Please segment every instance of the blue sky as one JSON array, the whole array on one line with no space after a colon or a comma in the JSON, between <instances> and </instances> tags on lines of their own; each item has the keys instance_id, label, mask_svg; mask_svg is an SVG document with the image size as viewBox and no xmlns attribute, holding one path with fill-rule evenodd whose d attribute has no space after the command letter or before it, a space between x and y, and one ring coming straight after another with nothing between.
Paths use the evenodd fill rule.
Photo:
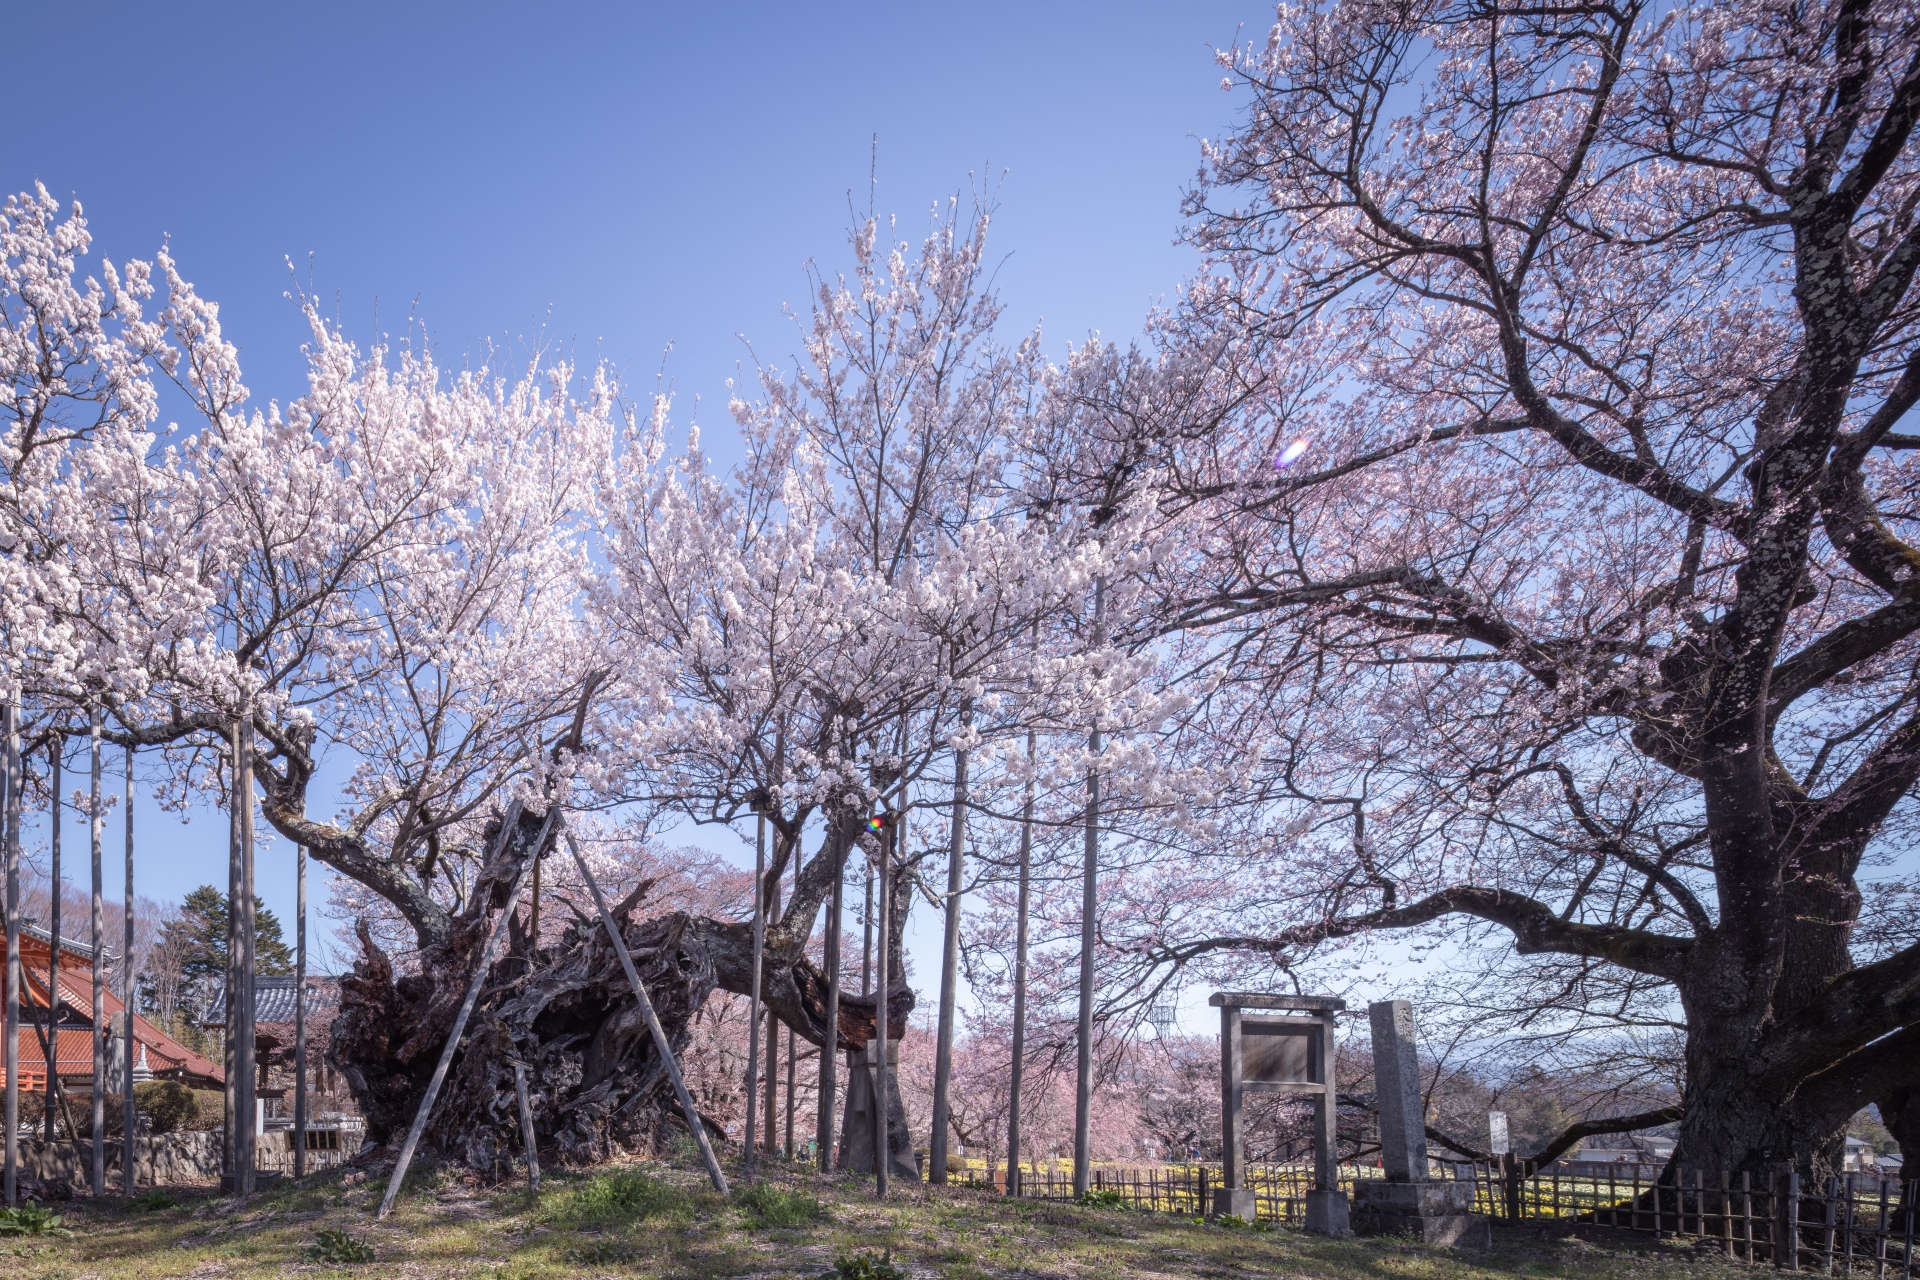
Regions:
<instances>
[{"instance_id":1,"label":"blue sky","mask_svg":"<svg viewBox=\"0 0 1920 1280\"><path fill-rule=\"evenodd\" d=\"M1255 3L879 5L46 5L4 0L10 111L0 142L0 189L18 192L36 181L85 205L99 256L150 258L164 237L200 293L217 301L256 399L288 399L302 389L301 329L286 260L361 342L402 330L417 315L448 364L493 343L545 343L611 362L638 391L665 375L682 422L699 413L707 445L724 455L726 385L751 339L761 359L785 365L796 342L782 307L805 308L808 259L831 271L844 262L850 202L864 211L876 168L875 204L916 232L934 200L980 188L997 196L998 281L1015 329L1040 322L1055 354L1092 331L1123 338L1176 289L1194 260L1176 241L1180 191L1198 169L1200 143L1234 118L1211 49L1262 35L1271 11ZM225 816L208 810L185 825L145 803L139 812L141 892L167 899L225 877ZM286 920L293 914L292 850L281 844L259 864L260 894ZM920 974L934 974L931 919L919 922ZM66 846L84 857L77 823ZM121 848L116 813L107 849Z\"/></svg>"}]
</instances>

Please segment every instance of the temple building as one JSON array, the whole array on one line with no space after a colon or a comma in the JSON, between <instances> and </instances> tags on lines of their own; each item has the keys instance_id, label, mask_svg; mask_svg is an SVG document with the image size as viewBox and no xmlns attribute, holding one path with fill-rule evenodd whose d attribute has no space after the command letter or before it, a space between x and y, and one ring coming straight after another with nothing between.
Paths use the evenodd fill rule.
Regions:
<instances>
[{"instance_id":1,"label":"temple building","mask_svg":"<svg viewBox=\"0 0 1920 1280\"><path fill-rule=\"evenodd\" d=\"M90 1093L93 1083L92 969L88 944L62 937L58 970L59 1000L48 1000L52 937L46 930L28 924L20 928L20 956L23 974L18 1051L21 1091L39 1093L47 1089L49 1049L63 1089ZM218 1089L224 1085L224 1072L218 1064L186 1047L136 1012L134 1018L134 1063L136 1079L174 1079L197 1089ZM121 1092L125 1062L123 1004L111 981L103 994L108 1071L107 1092ZM52 1045L48 1045L48 1008L53 1008ZM5 938L0 934L0 964L7 961ZM4 1064L0 1064L0 1087L5 1083Z\"/></svg>"}]
</instances>

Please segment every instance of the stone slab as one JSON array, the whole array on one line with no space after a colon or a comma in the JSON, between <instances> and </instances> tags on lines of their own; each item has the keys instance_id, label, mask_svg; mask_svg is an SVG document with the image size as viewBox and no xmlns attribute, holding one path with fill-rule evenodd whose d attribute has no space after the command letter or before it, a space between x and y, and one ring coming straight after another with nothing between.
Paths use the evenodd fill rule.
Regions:
<instances>
[{"instance_id":1,"label":"stone slab","mask_svg":"<svg viewBox=\"0 0 1920 1280\"><path fill-rule=\"evenodd\" d=\"M1209 1006L1257 1009L1287 1009L1320 1012L1336 1012L1346 1009L1346 1000L1335 997L1266 993L1232 992L1216 992L1209 997Z\"/></svg>"},{"instance_id":2,"label":"stone slab","mask_svg":"<svg viewBox=\"0 0 1920 1280\"><path fill-rule=\"evenodd\" d=\"M1470 1212L1474 1199L1474 1184L1463 1181L1394 1182L1366 1179L1355 1182L1351 1222L1355 1235L1408 1238L1453 1248L1484 1249L1491 1246L1490 1220L1486 1216Z\"/></svg>"},{"instance_id":3,"label":"stone slab","mask_svg":"<svg viewBox=\"0 0 1920 1280\"><path fill-rule=\"evenodd\" d=\"M1250 1188L1215 1188L1213 1195L1211 1215L1215 1217L1234 1215L1249 1223L1255 1220L1257 1209L1256 1193Z\"/></svg>"},{"instance_id":4,"label":"stone slab","mask_svg":"<svg viewBox=\"0 0 1920 1280\"><path fill-rule=\"evenodd\" d=\"M1310 1190L1305 1193L1305 1230L1310 1233L1336 1237L1348 1237L1353 1235L1350 1218L1348 1199L1343 1191Z\"/></svg>"},{"instance_id":5,"label":"stone slab","mask_svg":"<svg viewBox=\"0 0 1920 1280\"><path fill-rule=\"evenodd\" d=\"M1356 1180L1353 1186L1353 1211L1381 1214L1445 1214L1470 1212L1474 1201L1476 1185L1466 1180L1437 1180L1417 1182L1395 1182L1369 1178Z\"/></svg>"}]
</instances>

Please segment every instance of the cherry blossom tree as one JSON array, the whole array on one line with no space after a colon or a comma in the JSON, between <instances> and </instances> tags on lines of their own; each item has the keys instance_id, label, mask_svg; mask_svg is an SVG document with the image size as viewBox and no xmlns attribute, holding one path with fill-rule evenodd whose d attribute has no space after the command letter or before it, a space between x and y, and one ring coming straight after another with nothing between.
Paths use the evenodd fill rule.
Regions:
<instances>
[{"instance_id":1,"label":"cherry blossom tree","mask_svg":"<svg viewBox=\"0 0 1920 1280\"><path fill-rule=\"evenodd\" d=\"M1920 948L1881 927L1874 878L1909 837L1920 764L1911 437L1896 430L1920 394L1915 294L1920 22L1910 5L1872 0L1677 8L1326 1L1282 8L1266 43L1223 53L1228 83L1248 98L1243 124L1212 146L1189 205L1193 238L1211 257L1132 401L1197 367L1219 413L1187 412L1136 433L1171 499L1157 609L1132 638L1179 651L1171 666L1200 678L1183 748L1219 779L1209 855L1146 873L1114 944L1149 969L1241 958L1288 967L1384 930L1494 930L1566 1007L1666 1005L1685 1032L1684 1114L1675 1166L1754 1171L1788 1158L1812 1174L1837 1170L1845 1120L1876 1098L1890 1118L1912 1115Z\"/></svg>"},{"instance_id":2,"label":"cherry blossom tree","mask_svg":"<svg viewBox=\"0 0 1920 1280\"><path fill-rule=\"evenodd\" d=\"M950 804L947 768L958 749L989 770L997 758L1017 773L1033 764L992 748L1032 724L1060 725L1086 693L1090 657L1067 646L1034 644L1037 629L1057 640L1074 625L1091 579L1115 553L1079 518L1048 518L1023 483L1043 371L1031 338L1009 345L994 338L1001 309L986 286L984 211L967 220L950 207L917 246L885 242L874 218L854 227L852 276L814 279L816 302L802 329L806 352L792 373L762 369L758 398L733 403L748 459L732 476L715 475L695 436L683 452L670 451L665 403L643 424L610 474L605 535L609 573L595 590L595 613L609 640L610 696L598 703L596 783L610 793L692 822L726 822L764 813L774 833L768 887L800 859L807 825L819 818L826 830L767 935L766 1002L813 1044L827 1038L827 981L802 954L803 944L861 834L868 815ZM746 992L751 955L746 924L711 922L707 936L724 987ZM870 1001L842 995L837 1033L845 1049L864 1045L876 1018ZM890 973L899 974L899 937L906 911L894 910ZM914 999L902 982L888 997L901 1020ZM904 908L912 875L896 886Z\"/></svg>"}]
</instances>

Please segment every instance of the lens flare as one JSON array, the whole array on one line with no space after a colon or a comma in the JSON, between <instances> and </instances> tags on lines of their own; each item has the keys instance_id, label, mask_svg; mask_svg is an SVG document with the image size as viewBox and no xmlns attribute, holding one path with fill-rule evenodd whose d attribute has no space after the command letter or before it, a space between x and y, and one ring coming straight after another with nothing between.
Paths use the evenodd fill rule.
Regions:
<instances>
[{"instance_id":1,"label":"lens flare","mask_svg":"<svg viewBox=\"0 0 1920 1280\"><path fill-rule=\"evenodd\" d=\"M866 824L869 830L873 832L879 832L883 830L886 824L884 816L880 815L876 815L869 818Z\"/></svg>"},{"instance_id":2,"label":"lens flare","mask_svg":"<svg viewBox=\"0 0 1920 1280\"><path fill-rule=\"evenodd\" d=\"M1284 470L1300 459L1309 450L1309 441L1303 437L1289 444L1277 458L1275 464L1276 469Z\"/></svg>"}]
</instances>

